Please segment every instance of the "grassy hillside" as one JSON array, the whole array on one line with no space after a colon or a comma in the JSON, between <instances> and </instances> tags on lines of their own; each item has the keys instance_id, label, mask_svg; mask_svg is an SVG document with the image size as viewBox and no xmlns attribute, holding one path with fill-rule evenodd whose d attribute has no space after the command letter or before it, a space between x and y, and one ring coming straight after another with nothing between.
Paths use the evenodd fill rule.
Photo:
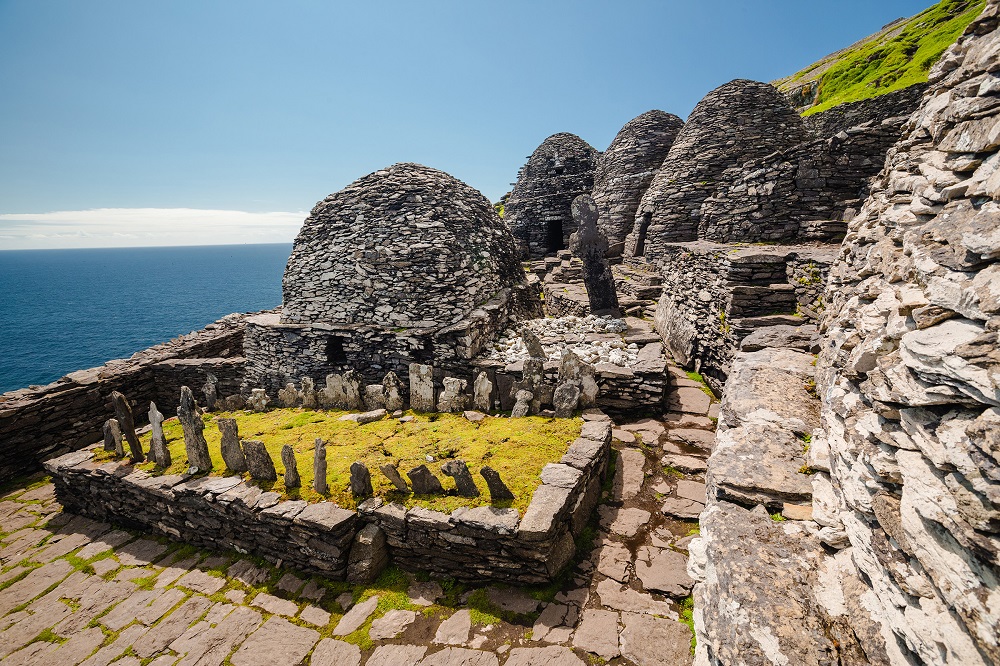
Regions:
<instances>
[{"instance_id":1,"label":"grassy hillside","mask_svg":"<svg viewBox=\"0 0 1000 666\"><path fill-rule=\"evenodd\" d=\"M807 116L840 104L874 97L926 81L929 69L982 11L987 0L943 0L937 4L909 19L894 22L875 35L827 57L792 76L775 82L776 87L790 94Z\"/></svg>"}]
</instances>

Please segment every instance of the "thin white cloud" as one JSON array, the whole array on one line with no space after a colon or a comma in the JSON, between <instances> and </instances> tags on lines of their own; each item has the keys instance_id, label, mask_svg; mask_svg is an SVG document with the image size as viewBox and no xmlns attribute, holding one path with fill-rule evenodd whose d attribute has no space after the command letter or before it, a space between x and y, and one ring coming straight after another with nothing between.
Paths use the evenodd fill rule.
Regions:
<instances>
[{"instance_id":1,"label":"thin white cloud","mask_svg":"<svg viewBox=\"0 0 1000 666\"><path fill-rule=\"evenodd\" d=\"M241 211L179 208L104 208L78 211L57 211L42 213L0 213L0 249L41 249L235 244L292 242L307 214L303 212L277 212L257 213Z\"/></svg>"}]
</instances>

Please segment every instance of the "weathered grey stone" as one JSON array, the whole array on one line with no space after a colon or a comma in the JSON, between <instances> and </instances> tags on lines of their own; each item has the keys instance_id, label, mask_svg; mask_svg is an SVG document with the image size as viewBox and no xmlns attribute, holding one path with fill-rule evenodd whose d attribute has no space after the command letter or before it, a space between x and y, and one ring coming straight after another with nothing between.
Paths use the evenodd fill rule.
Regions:
<instances>
[{"instance_id":1,"label":"weathered grey stone","mask_svg":"<svg viewBox=\"0 0 1000 666\"><path fill-rule=\"evenodd\" d=\"M374 524L368 524L355 535L348 560L347 579L350 583L361 584L370 583L376 579L388 563L388 553L385 534L381 528Z\"/></svg>"},{"instance_id":2,"label":"weathered grey stone","mask_svg":"<svg viewBox=\"0 0 1000 666\"><path fill-rule=\"evenodd\" d=\"M483 422L486 418L486 414L478 411L471 410L467 410L462 413L464 418L472 423L478 424Z\"/></svg>"},{"instance_id":3,"label":"weathered grey stone","mask_svg":"<svg viewBox=\"0 0 1000 666\"><path fill-rule=\"evenodd\" d=\"M389 371L383 379L382 384L384 407L390 414L404 408L404 402L401 392L402 387L402 383L394 371Z\"/></svg>"},{"instance_id":4,"label":"weathered grey stone","mask_svg":"<svg viewBox=\"0 0 1000 666\"><path fill-rule=\"evenodd\" d=\"M310 658L310 666L361 666L361 651L358 646L331 638L325 638L320 641L315 648Z\"/></svg>"},{"instance_id":5,"label":"weathered grey stone","mask_svg":"<svg viewBox=\"0 0 1000 666\"><path fill-rule=\"evenodd\" d=\"M628 570L632 560L632 555L625 546L617 542L604 539L604 543L600 546L597 565L598 572L623 584L628 583L629 577Z\"/></svg>"},{"instance_id":6,"label":"weathered grey stone","mask_svg":"<svg viewBox=\"0 0 1000 666\"><path fill-rule=\"evenodd\" d=\"M538 336L529 327L522 327L520 331L520 335L527 349L529 358L539 358L545 360L547 356Z\"/></svg>"},{"instance_id":7,"label":"weathered grey stone","mask_svg":"<svg viewBox=\"0 0 1000 666\"><path fill-rule=\"evenodd\" d=\"M377 647L367 661L365 666L417 666L427 650L426 646L389 644Z\"/></svg>"},{"instance_id":8,"label":"weathered grey stone","mask_svg":"<svg viewBox=\"0 0 1000 666\"><path fill-rule=\"evenodd\" d=\"M386 408L385 401L384 388L382 384L373 384L364 386L363 399L364 408L369 411L373 411Z\"/></svg>"},{"instance_id":9,"label":"weathered grey stone","mask_svg":"<svg viewBox=\"0 0 1000 666\"><path fill-rule=\"evenodd\" d=\"M124 456L124 449L122 443L122 434L117 420L113 418L106 420L103 427L104 439L103 447L105 451L112 452L118 457Z\"/></svg>"},{"instance_id":10,"label":"weathered grey stone","mask_svg":"<svg viewBox=\"0 0 1000 666\"><path fill-rule=\"evenodd\" d=\"M617 501L625 501L636 497L641 490L644 479L645 481L644 467L646 460L642 451L635 449L622 449L618 452L618 461L616 465L612 493L613 498Z\"/></svg>"},{"instance_id":11,"label":"weathered grey stone","mask_svg":"<svg viewBox=\"0 0 1000 666\"><path fill-rule=\"evenodd\" d=\"M402 478L398 471L397 466L388 463L380 466L381 471L393 484L400 492L409 493L410 490L408 484Z\"/></svg>"},{"instance_id":12,"label":"weathered grey stone","mask_svg":"<svg viewBox=\"0 0 1000 666\"><path fill-rule=\"evenodd\" d=\"M218 399L218 379L213 373L209 372L206 375L206 379L202 389L203 394L205 398L206 411L214 411L216 407Z\"/></svg>"},{"instance_id":13,"label":"weathered grey stone","mask_svg":"<svg viewBox=\"0 0 1000 666\"><path fill-rule=\"evenodd\" d=\"M609 248L607 240L597 226L599 215L596 204L590 194L584 194L575 198L572 203L572 214L578 229L570 236L570 250L583 261L583 277L589 298L591 313L618 313L618 299L613 275L606 257Z\"/></svg>"},{"instance_id":14,"label":"weathered grey stone","mask_svg":"<svg viewBox=\"0 0 1000 666\"><path fill-rule=\"evenodd\" d=\"M352 494L356 497L361 498L373 496L373 490L370 472L364 463L356 461L350 465L350 485Z\"/></svg>"},{"instance_id":15,"label":"weathered grey stone","mask_svg":"<svg viewBox=\"0 0 1000 666\"><path fill-rule=\"evenodd\" d=\"M480 492L474 481L470 472L464 461L458 460L449 460L442 465L441 469L443 473L453 478L459 495L465 497L478 497Z\"/></svg>"},{"instance_id":16,"label":"weathered grey stone","mask_svg":"<svg viewBox=\"0 0 1000 666\"><path fill-rule=\"evenodd\" d=\"M471 629L471 613L469 609L462 609L457 611L440 624L432 642L450 645L463 645L468 642Z\"/></svg>"},{"instance_id":17,"label":"weathered grey stone","mask_svg":"<svg viewBox=\"0 0 1000 666\"><path fill-rule=\"evenodd\" d=\"M661 507L661 512L669 516L688 520L693 519L697 519L705 508L704 504L699 502L687 499L672 497L668 497Z\"/></svg>"},{"instance_id":18,"label":"weathered grey stone","mask_svg":"<svg viewBox=\"0 0 1000 666\"><path fill-rule=\"evenodd\" d=\"M271 401L267 395L265 389L259 388L252 388L250 397L247 401L247 405L254 411L259 413L266 411L267 408Z\"/></svg>"},{"instance_id":19,"label":"weathered grey stone","mask_svg":"<svg viewBox=\"0 0 1000 666\"><path fill-rule=\"evenodd\" d=\"M660 592L675 598L687 597L695 582L686 573L687 557L680 553L669 549L659 549L647 546L643 546L638 550L635 565L636 576L642 581L643 587L647 590Z\"/></svg>"},{"instance_id":20,"label":"weathered grey stone","mask_svg":"<svg viewBox=\"0 0 1000 666\"><path fill-rule=\"evenodd\" d=\"M490 413L493 409L493 401L494 383L490 380L488 372L480 371L476 375L473 383L474 393L473 406L478 410L484 413Z\"/></svg>"},{"instance_id":21,"label":"weathered grey stone","mask_svg":"<svg viewBox=\"0 0 1000 666\"><path fill-rule=\"evenodd\" d=\"M806 468L803 442L787 430L769 425L751 424L719 432L710 460L711 478L720 496L747 506L763 504L777 511L783 502L806 502L811 499L812 485L809 475L803 473ZM703 497L690 496L686 499L705 502Z\"/></svg>"},{"instance_id":22,"label":"weathered grey stone","mask_svg":"<svg viewBox=\"0 0 1000 666\"><path fill-rule=\"evenodd\" d=\"M418 495L431 494L443 494L444 490L440 482L434 474L424 465L420 465L406 473L409 478L413 493Z\"/></svg>"},{"instance_id":23,"label":"weathered grey stone","mask_svg":"<svg viewBox=\"0 0 1000 666\"><path fill-rule=\"evenodd\" d=\"M622 618L625 626L620 636L620 647L622 656L641 666L685 666L692 663L691 647L691 631L687 626L677 621L658 618L645 614L624 613ZM740 663L754 663L747 660Z\"/></svg>"},{"instance_id":24,"label":"weathered grey stone","mask_svg":"<svg viewBox=\"0 0 1000 666\"><path fill-rule=\"evenodd\" d=\"M284 468L284 486L289 489L301 487L301 479L297 469L297 464L293 447L287 444L282 446L281 457Z\"/></svg>"},{"instance_id":25,"label":"weathered grey stone","mask_svg":"<svg viewBox=\"0 0 1000 666\"><path fill-rule=\"evenodd\" d=\"M437 408L439 412L447 413L451 413L463 411L466 405L466 397L464 393L468 381L451 377L447 377L442 380L444 389L439 396Z\"/></svg>"},{"instance_id":26,"label":"weathered grey stone","mask_svg":"<svg viewBox=\"0 0 1000 666\"><path fill-rule=\"evenodd\" d=\"M363 625L376 609L378 602L378 596L373 596L368 599L353 606L342 618L332 632L334 636L345 636L352 633Z\"/></svg>"},{"instance_id":27,"label":"weathered grey stone","mask_svg":"<svg viewBox=\"0 0 1000 666\"><path fill-rule=\"evenodd\" d=\"M117 391L112 391L111 396L117 419L121 428L122 435L128 443L132 460L135 462L141 462L145 460L145 456L135 431L134 420L130 404L125 396L121 393Z\"/></svg>"},{"instance_id":28,"label":"weathered grey stone","mask_svg":"<svg viewBox=\"0 0 1000 666\"><path fill-rule=\"evenodd\" d=\"M531 406L534 396L531 391L523 390L518 390L515 395L516 403L513 408L511 414L511 418L520 418L528 416L530 412Z\"/></svg>"},{"instance_id":29,"label":"weathered grey stone","mask_svg":"<svg viewBox=\"0 0 1000 666\"><path fill-rule=\"evenodd\" d=\"M148 413L148 417L151 429L150 458L160 467L165 468L170 466L172 462L171 456L165 438L162 427L164 416L158 410L155 403L151 401Z\"/></svg>"},{"instance_id":30,"label":"weathered grey stone","mask_svg":"<svg viewBox=\"0 0 1000 666\"><path fill-rule=\"evenodd\" d=\"M359 425L363 425L384 419L387 415L387 411L384 409L378 409L373 411L360 413L355 413L342 416L339 420L344 421L351 421L355 422Z\"/></svg>"},{"instance_id":31,"label":"weathered grey stone","mask_svg":"<svg viewBox=\"0 0 1000 666\"><path fill-rule=\"evenodd\" d=\"M580 389L575 382L568 381L559 385L555 390L553 397L553 403L556 418L571 418L578 405L580 399L581 393Z\"/></svg>"},{"instance_id":32,"label":"weathered grey stone","mask_svg":"<svg viewBox=\"0 0 1000 666\"><path fill-rule=\"evenodd\" d=\"M447 647L426 657L420 661L420 666L499 666L499 661L495 654L478 650L454 647Z\"/></svg>"},{"instance_id":33,"label":"weathered grey stone","mask_svg":"<svg viewBox=\"0 0 1000 666\"><path fill-rule=\"evenodd\" d=\"M317 493L324 495L328 492L327 471L326 446L325 441L320 438L316 438L314 445L314 474L313 487Z\"/></svg>"},{"instance_id":34,"label":"weathered grey stone","mask_svg":"<svg viewBox=\"0 0 1000 666\"><path fill-rule=\"evenodd\" d=\"M621 508L616 508L609 506L602 506L599 511L601 525L614 534L628 538L634 537L649 521L651 517L651 513L637 507Z\"/></svg>"},{"instance_id":35,"label":"weathered grey stone","mask_svg":"<svg viewBox=\"0 0 1000 666\"><path fill-rule=\"evenodd\" d=\"M401 610L395 609L388 612L382 617L373 621L369 632L370 639L374 641L394 639L400 636L416 619L416 612L407 610Z\"/></svg>"},{"instance_id":36,"label":"weathered grey stone","mask_svg":"<svg viewBox=\"0 0 1000 666\"><path fill-rule=\"evenodd\" d=\"M410 363L409 368L410 396L410 409L421 412L433 412L436 407L433 373L433 366L414 363Z\"/></svg>"},{"instance_id":37,"label":"weathered grey stone","mask_svg":"<svg viewBox=\"0 0 1000 666\"><path fill-rule=\"evenodd\" d=\"M510 654L504 666L586 666L586 662L579 658L568 647L554 646L538 647L520 647L511 649Z\"/></svg>"},{"instance_id":38,"label":"weathered grey stone","mask_svg":"<svg viewBox=\"0 0 1000 666\"><path fill-rule=\"evenodd\" d=\"M271 617L258 629L246 639L238 651L232 656L231 661L234 666L276 666L283 664L290 666L301 663L319 639L320 635L317 631L296 625L283 618Z\"/></svg>"},{"instance_id":39,"label":"weathered grey stone","mask_svg":"<svg viewBox=\"0 0 1000 666\"><path fill-rule=\"evenodd\" d=\"M595 609L588 609L583 611L581 621L573 637L573 646L597 655L607 661L619 656L618 626L619 614L614 611Z\"/></svg>"},{"instance_id":40,"label":"weathered grey stone","mask_svg":"<svg viewBox=\"0 0 1000 666\"><path fill-rule=\"evenodd\" d=\"M191 389L186 386L182 386L180 392L180 402L177 410L178 418L181 424L184 436L186 455L189 466L195 468L199 471L206 471L212 469L212 462L209 454L207 442L203 433L204 425L197 408Z\"/></svg>"},{"instance_id":41,"label":"weathered grey stone","mask_svg":"<svg viewBox=\"0 0 1000 666\"><path fill-rule=\"evenodd\" d=\"M288 382L283 389L279 390L278 395L278 399L279 403L282 407L289 408L295 407L298 404L300 397L299 393L292 382Z\"/></svg>"},{"instance_id":42,"label":"weathered grey stone","mask_svg":"<svg viewBox=\"0 0 1000 666\"><path fill-rule=\"evenodd\" d=\"M492 503L508 501L515 499L514 495L502 480L498 472L489 466L483 466L480 471L480 475L483 477L487 484Z\"/></svg>"},{"instance_id":43,"label":"weathered grey stone","mask_svg":"<svg viewBox=\"0 0 1000 666\"><path fill-rule=\"evenodd\" d=\"M269 481L277 481L277 473L272 459L263 442L256 440L243 440L243 449L245 456L248 470L252 478L256 480Z\"/></svg>"},{"instance_id":44,"label":"weathered grey stone","mask_svg":"<svg viewBox=\"0 0 1000 666\"><path fill-rule=\"evenodd\" d=\"M247 462L239 438L237 421L232 418L217 418L216 422L221 433L221 453L226 466L230 470L237 473L247 472Z\"/></svg>"},{"instance_id":45,"label":"weathered grey stone","mask_svg":"<svg viewBox=\"0 0 1000 666\"><path fill-rule=\"evenodd\" d=\"M332 408L338 409L355 410L364 408L361 385L361 377L353 370L349 370L343 373L331 373L326 376L326 387L318 393L321 405Z\"/></svg>"},{"instance_id":46,"label":"weathered grey stone","mask_svg":"<svg viewBox=\"0 0 1000 666\"><path fill-rule=\"evenodd\" d=\"M611 579L605 579L598 583L596 591L603 606L617 610L638 613L643 613L662 616L677 619L677 614L668 602L655 600L650 594L641 593L628 587L624 587L616 581Z\"/></svg>"}]
</instances>

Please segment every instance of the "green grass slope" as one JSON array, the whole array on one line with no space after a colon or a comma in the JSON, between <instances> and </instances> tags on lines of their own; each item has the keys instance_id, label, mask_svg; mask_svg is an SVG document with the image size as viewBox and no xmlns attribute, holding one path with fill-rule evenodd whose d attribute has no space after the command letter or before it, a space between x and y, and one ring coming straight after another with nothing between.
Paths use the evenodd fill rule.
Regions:
<instances>
[{"instance_id":1,"label":"green grass slope","mask_svg":"<svg viewBox=\"0 0 1000 666\"><path fill-rule=\"evenodd\" d=\"M803 116L827 110L840 104L871 98L926 81L931 67L985 7L986 0L944 0L909 19L894 22L875 35L827 57L790 77L773 83L805 107Z\"/></svg>"}]
</instances>

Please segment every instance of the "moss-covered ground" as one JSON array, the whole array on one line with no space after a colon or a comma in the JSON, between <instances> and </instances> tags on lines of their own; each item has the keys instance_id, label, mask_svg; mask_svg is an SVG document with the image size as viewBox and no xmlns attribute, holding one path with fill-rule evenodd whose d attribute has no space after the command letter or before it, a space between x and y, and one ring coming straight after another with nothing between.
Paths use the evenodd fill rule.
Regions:
<instances>
[{"instance_id":1,"label":"moss-covered ground","mask_svg":"<svg viewBox=\"0 0 1000 666\"><path fill-rule=\"evenodd\" d=\"M522 515L540 481L539 475L545 464L558 461L581 431L582 419L516 418L488 417L477 425L458 414L424 414L407 412L415 418L407 423L391 418L363 425L339 419L349 412L296 409L276 409L261 413L233 412L204 414L205 435L215 467L213 475L232 474L223 464L220 447L221 435L215 418L236 418L241 439L262 440L274 461L279 478L275 483L256 482L263 488L281 493L286 498L311 501L330 500L347 509L357 506L349 488L351 463L363 461L371 472L375 494L390 501L448 512L461 506L490 505L488 489L478 470L487 465L497 470L517 499L503 505L515 507ZM401 474L423 463L440 478L446 490L454 490L454 481L440 471L442 463L455 458L465 460L481 493L479 498L466 498L451 494L443 496L417 496L398 492L379 470L380 464L396 464ZM174 418L162 424L174 464L165 470L155 470L151 462L139 466L155 473L181 474L188 466L180 423ZM315 438L326 440L329 492L322 497L312 488ZM293 446L302 488L285 488L280 452L285 443ZM149 450L150 434L140 437L144 450Z\"/></svg>"}]
</instances>

